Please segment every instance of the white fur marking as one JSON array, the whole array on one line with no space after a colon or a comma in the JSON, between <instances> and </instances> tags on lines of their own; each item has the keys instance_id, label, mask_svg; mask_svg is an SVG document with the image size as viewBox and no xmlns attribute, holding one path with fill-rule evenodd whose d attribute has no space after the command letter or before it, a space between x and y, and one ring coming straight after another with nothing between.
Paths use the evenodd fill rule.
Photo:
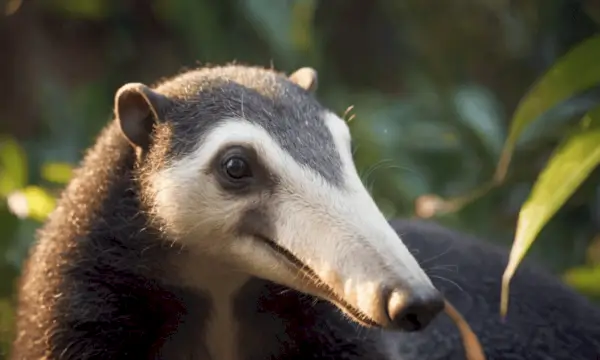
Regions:
<instances>
[{"instance_id":1,"label":"white fur marking","mask_svg":"<svg viewBox=\"0 0 600 360\"><path fill-rule=\"evenodd\" d=\"M332 135L341 159L344 182L342 187L334 186L313 170L296 162L260 125L238 118L225 119L207 134L204 141L191 154L156 173L151 181L154 188L155 212L165 220L167 227L183 245L207 256L231 261L248 273L316 295L323 295L318 288L308 282L277 255L251 239L238 237L234 231L244 210L260 199L250 196L235 198L224 195L213 177L205 172L215 153L228 144L244 144L254 147L261 160L279 179L278 190L270 205L275 207L273 222L275 241L310 266L322 279L335 279L335 286L343 297L378 321L386 322L379 294L375 289L380 283L389 286L432 286L430 281L376 205L357 174L350 149L350 133L345 121L327 111L322 117Z\"/></svg>"},{"instance_id":2,"label":"white fur marking","mask_svg":"<svg viewBox=\"0 0 600 360\"><path fill-rule=\"evenodd\" d=\"M404 244L385 218L366 189L357 173L353 159L350 144L350 133L346 122L333 113L327 112L324 116L324 120L332 135L344 166L345 180L346 186L352 190L353 194L350 200L347 195L345 201L349 200L352 211L347 214L350 223L357 224L363 229L361 233L365 238L367 245L377 249L380 256L391 255L388 259L392 262L400 262L410 274L404 276L413 276L415 281L423 281L430 284L429 280L425 275L421 268ZM390 264L393 269L397 267ZM344 201L343 198L336 201Z\"/></svg>"},{"instance_id":3,"label":"white fur marking","mask_svg":"<svg viewBox=\"0 0 600 360\"><path fill-rule=\"evenodd\" d=\"M198 339L198 343L206 345L210 355L211 359L228 360L234 360L239 359L238 323L234 316L234 302L236 294L241 287L250 278L244 273L240 272L228 265L207 258L197 254L188 257L173 259L178 270L179 278L177 282L181 285L197 289L209 295L211 304L211 312L205 326L203 339Z\"/></svg>"}]
</instances>

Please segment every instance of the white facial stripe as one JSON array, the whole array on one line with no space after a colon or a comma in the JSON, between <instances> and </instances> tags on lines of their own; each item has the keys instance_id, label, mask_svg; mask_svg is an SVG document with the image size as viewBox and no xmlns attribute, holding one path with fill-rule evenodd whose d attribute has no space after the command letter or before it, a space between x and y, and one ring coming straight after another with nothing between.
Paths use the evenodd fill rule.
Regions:
<instances>
[{"instance_id":1,"label":"white facial stripe","mask_svg":"<svg viewBox=\"0 0 600 360\"><path fill-rule=\"evenodd\" d=\"M393 286L431 285L430 281L378 208L359 178L352 159L349 129L342 119L331 113L323 113L322 117L332 136L341 159L343 178L343 185L338 187L330 183L314 170L297 162L259 125L240 118L225 119L208 133L196 150L154 175L151 182L155 190L155 212L179 232L177 228L197 230L183 240L186 246L207 249L213 254L235 262L250 273L316 295L321 295L318 289L307 288L301 277L287 267L280 257L250 238L241 238L231 231L237 227L239 220L254 199L250 196L235 198L223 196L215 179L204 171L210 165L215 154L226 145L245 144L253 147L261 160L279 179L277 191L272 200L275 213L270 214L275 238L271 239L292 253L317 272L319 276L344 294L339 294L369 313L368 304L373 304L373 290L383 283ZM201 232L205 227L212 230L210 237Z\"/></svg>"},{"instance_id":2,"label":"white facial stripe","mask_svg":"<svg viewBox=\"0 0 600 360\"><path fill-rule=\"evenodd\" d=\"M263 127L240 118L231 118L223 120L208 133L204 139L192 153L174 162L168 167L154 174L150 182L154 190L155 211L172 227L173 234L186 233L191 226L201 231L203 223L207 224L218 221L221 225L235 226L238 218L246 204L242 198L232 202L222 199L214 178L206 176L204 170L209 166L214 155L227 144L246 144L253 147L262 161L281 179L292 185L288 192L305 197L304 201L309 204L327 203L328 192L333 188L325 179L305 166L299 164L273 140Z\"/></svg>"},{"instance_id":3,"label":"white facial stripe","mask_svg":"<svg viewBox=\"0 0 600 360\"><path fill-rule=\"evenodd\" d=\"M244 143L254 146L260 157L277 175L281 180L281 184L287 191L288 198L278 200L282 202L281 218L276 219L275 225L280 235L279 239L274 239L308 263L315 262L315 268L332 266L346 275L356 272L356 276L368 277L387 269L400 273L410 282L428 281L420 267L376 205L361 181L355 168L350 146L351 135L347 124L335 114L328 112L321 115L332 136L342 161L344 180L344 188L338 188L325 181L317 172L296 162L262 127L241 119L227 119L207 137L197 156L192 157L199 162L189 165L191 169L206 165L214 153L228 143ZM356 247L370 248L380 261L341 257L334 255L346 253L360 254ZM302 241L298 241L294 235L300 231L315 234ZM320 256L324 251L329 252L325 257ZM288 214L297 214L293 219Z\"/></svg>"},{"instance_id":4,"label":"white facial stripe","mask_svg":"<svg viewBox=\"0 0 600 360\"><path fill-rule=\"evenodd\" d=\"M402 271L407 281L423 282L430 283L428 279L417 262L401 240L396 232L392 229L366 189L357 172L352 156L352 151L350 145L350 131L345 121L331 112L324 113L324 122L331 133L342 160L344 171L345 184L348 189L352 189L351 194L343 194L346 207L350 210L345 213L348 223L355 224L354 229L363 235L356 240L367 241L363 246L373 248L379 256L389 261L387 265L390 270ZM332 196L343 195L332 193ZM371 264L366 261L365 266Z\"/></svg>"}]
</instances>

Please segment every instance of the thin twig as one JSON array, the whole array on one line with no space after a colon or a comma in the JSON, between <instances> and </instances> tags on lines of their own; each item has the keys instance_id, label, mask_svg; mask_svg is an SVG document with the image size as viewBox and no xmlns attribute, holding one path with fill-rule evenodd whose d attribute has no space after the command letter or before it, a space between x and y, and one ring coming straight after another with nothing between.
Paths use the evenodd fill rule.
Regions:
<instances>
[{"instance_id":1,"label":"thin twig","mask_svg":"<svg viewBox=\"0 0 600 360\"><path fill-rule=\"evenodd\" d=\"M460 332L466 357L467 360L485 360L486 358L480 343L476 335L462 316L447 299L445 302L445 313L453 320Z\"/></svg>"}]
</instances>

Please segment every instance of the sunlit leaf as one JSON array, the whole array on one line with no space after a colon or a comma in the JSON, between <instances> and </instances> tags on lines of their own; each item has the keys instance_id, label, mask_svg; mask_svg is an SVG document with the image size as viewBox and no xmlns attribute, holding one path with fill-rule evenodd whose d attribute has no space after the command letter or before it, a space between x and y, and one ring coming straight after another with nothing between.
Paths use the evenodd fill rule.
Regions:
<instances>
[{"instance_id":1,"label":"sunlit leaf","mask_svg":"<svg viewBox=\"0 0 600 360\"><path fill-rule=\"evenodd\" d=\"M509 133L504 145L501 158L498 164L495 176L497 182L503 181L512 156L512 152L519 137L527 126L537 119L541 115L561 102L580 92L590 88L600 83L600 64L597 60L600 56L600 36L595 36L581 43L572 49L557 62L533 87L521 101L516 110L511 122Z\"/></svg>"},{"instance_id":2,"label":"sunlit leaf","mask_svg":"<svg viewBox=\"0 0 600 360\"><path fill-rule=\"evenodd\" d=\"M8 196L7 202L11 211L20 218L30 218L39 221L44 221L55 206L55 198L43 188L36 186L29 186L21 190L14 192Z\"/></svg>"},{"instance_id":3,"label":"sunlit leaf","mask_svg":"<svg viewBox=\"0 0 600 360\"><path fill-rule=\"evenodd\" d=\"M534 185L529 197L522 207L520 213L514 243L512 248L508 265L503 276L501 313L506 314L508 298L508 285L521 260L543 227L595 168L600 162L600 107L597 107L585 116L581 123L580 128L565 140L555 152Z\"/></svg>"},{"instance_id":4,"label":"sunlit leaf","mask_svg":"<svg viewBox=\"0 0 600 360\"><path fill-rule=\"evenodd\" d=\"M600 297L600 264L595 266L589 266L574 268L566 272L563 277L566 282L577 290L589 296L596 297Z\"/></svg>"},{"instance_id":5,"label":"sunlit leaf","mask_svg":"<svg viewBox=\"0 0 600 360\"><path fill-rule=\"evenodd\" d=\"M5 196L16 189L23 187L27 181L27 159L24 151L14 139L8 138L2 138L0 141L0 196Z\"/></svg>"},{"instance_id":6,"label":"sunlit leaf","mask_svg":"<svg viewBox=\"0 0 600 360\"><path fill-rule=\"evenodd\" d=\"M71 179L73 169L71 165L67 163L49 163L43 165L41 172L43 178L54 183L65 184Z\"/></svg>"}]
</instances>

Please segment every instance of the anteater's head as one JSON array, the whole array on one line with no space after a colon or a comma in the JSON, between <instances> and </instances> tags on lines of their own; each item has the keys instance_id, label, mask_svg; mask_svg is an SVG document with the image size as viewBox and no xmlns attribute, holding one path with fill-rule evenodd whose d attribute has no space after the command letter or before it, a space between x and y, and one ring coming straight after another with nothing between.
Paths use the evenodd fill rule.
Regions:
<instances>
[{"instance_id":1,"label":"anteater's head","mask_svg":"<svg viewBox=\"0 0 600 360\"><path fill-rule=\"evenodd\" d=\"M443 308L442 297L382 214L359 178L352 158L350 133L346 122L319 104L313 95L317 82L316 71L304 67L288 77L270 70L236 66L203 69L184 73L153 88L137 83L124 85L116 95L115 111L123 134L136 147L140 164L141 182L145 200L168 239L200 255L218 260L250 275L265 279L328 300L361 324L392 329L417 330L426 326Z\"/></svg>"}]
</instances>

